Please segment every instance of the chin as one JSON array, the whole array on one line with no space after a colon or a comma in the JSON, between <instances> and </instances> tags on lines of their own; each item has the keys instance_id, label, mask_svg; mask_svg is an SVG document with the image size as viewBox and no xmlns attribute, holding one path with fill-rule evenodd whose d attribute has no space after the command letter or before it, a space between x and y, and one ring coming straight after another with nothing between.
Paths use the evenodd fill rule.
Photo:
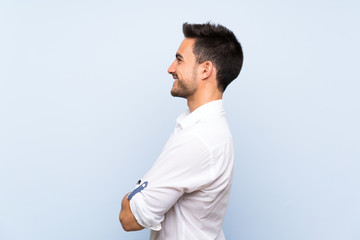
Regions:
<instances>
[{"instance_id":1,"label":"chin","mask_svg":"<svg viewBox=\"0 0 360 240\"><path fill-rule=\"evenodd\" d=\"M173 97L178 97L178 94L175 92L172 91L170 92Z\"/></svg>"},{"instance_id":2,"label":"chin","mask_svg":"<svg viewBox=\"0 0 360 240\"><path fill-rule=\"evenodd\" d=\"M173 97L178 97L187 98L185 97L180 94L178 94L180 93L175 90L173 89L172 88L171 92L170 92Z\"/></svg>"}]
</instances>

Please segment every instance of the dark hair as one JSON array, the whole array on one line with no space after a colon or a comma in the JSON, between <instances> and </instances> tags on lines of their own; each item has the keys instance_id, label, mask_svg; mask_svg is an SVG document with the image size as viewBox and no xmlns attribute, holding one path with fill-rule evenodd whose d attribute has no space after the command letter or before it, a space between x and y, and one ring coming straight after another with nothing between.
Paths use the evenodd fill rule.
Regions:
<instances>
[{"instance_id":1,"label":"dark hair","mask_svg":"<svg viewBox=\"0 0 360 240\"><path fill-rule=\"evenodd\" d=\"M242 47L232 31L219 24L208 23L202 24L195 24L183 23L183 33L186 38L195 38L195 43L193 48L193 52L199 64L208 61L212 62L217 70L216 80L217 80L219 90L224 92L227 86L239 75L243 62L243 56Z\"/></svg>"}]
</instances>

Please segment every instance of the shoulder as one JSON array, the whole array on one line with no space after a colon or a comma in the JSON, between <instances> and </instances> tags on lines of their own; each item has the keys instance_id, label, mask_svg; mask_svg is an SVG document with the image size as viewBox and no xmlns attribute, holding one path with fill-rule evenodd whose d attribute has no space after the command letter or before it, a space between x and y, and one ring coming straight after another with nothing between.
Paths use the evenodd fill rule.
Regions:
<instances>
[{"instance_id":1,"label":"shoulder","mask_svg":"<svg viewBox=\"0 0 360 240\"><path fill-rule=\"evenodd\" d=\"M218 115L212 116L205 118L200 121L191 129L191 133L202 141L209 149L213 149L220 145L232 143L232 135L229 128L227 121L225 115Z\"/></svg>"}]
</instances>

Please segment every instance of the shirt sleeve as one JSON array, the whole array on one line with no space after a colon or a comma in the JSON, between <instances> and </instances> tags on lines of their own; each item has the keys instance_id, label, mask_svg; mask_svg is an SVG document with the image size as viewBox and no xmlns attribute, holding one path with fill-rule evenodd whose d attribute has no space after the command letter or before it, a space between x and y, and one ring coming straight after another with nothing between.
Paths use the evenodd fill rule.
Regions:
<instances>
[{"instance_id":1,"label":"shirt sleeve","mask_svg":"<svg viewBox=\"0 0 360 240\"><path fill-rule=\"evenodd\" d=\"M136 193L130 201L130 207L134 216L141 226L157 231L161 230L161 223L164 219L165 214L177 201L184 193L188 193L199 190L209 184L212 178L211 165L212 154L204 142L196 136L190 135L183 136L174 138L169 140L163 151L149 172L144 176L143 181L147 181L147 187Z\"/></svg>"}]
</instances>

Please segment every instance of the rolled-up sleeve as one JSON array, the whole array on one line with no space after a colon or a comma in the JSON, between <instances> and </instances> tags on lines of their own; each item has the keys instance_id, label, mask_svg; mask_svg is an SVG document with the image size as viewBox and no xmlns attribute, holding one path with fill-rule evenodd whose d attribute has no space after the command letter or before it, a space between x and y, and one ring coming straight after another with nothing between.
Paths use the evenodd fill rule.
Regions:
<instances>
[{"instance_id":1,"label":"rolled-up sleeve","mask_svg":"<svg viewBox=\"0 0 360 240\"><path fill-rule=\"evenodd\" d=\"M148 182L147 187L135 194L130 201L130 207L133 214L138 223L144 227L157 231L161 230L161 224L167 211L174 205L183 194L195 191L201 189L212 181L213 177L211 169L212 158L211 151L201 139L194 135L184 135L171 137L159 157L151 169L142 179Z\"/></svg>"},{"instance_id":2,"label":"rolled-up sleeve","mask_svg":"<svg viewBox=\"0 0 360 240\"><path fill-rule=\"evenodd\" d=\"M156 217L148 208L146 205L144 198L141 193L134 195L130 202L130 207L133 214L138 223L144 227L147 228L157 231L161 230L161 224L159 224L163 221L163 217L161 218Z\"/></svg>"}]
</instances>

